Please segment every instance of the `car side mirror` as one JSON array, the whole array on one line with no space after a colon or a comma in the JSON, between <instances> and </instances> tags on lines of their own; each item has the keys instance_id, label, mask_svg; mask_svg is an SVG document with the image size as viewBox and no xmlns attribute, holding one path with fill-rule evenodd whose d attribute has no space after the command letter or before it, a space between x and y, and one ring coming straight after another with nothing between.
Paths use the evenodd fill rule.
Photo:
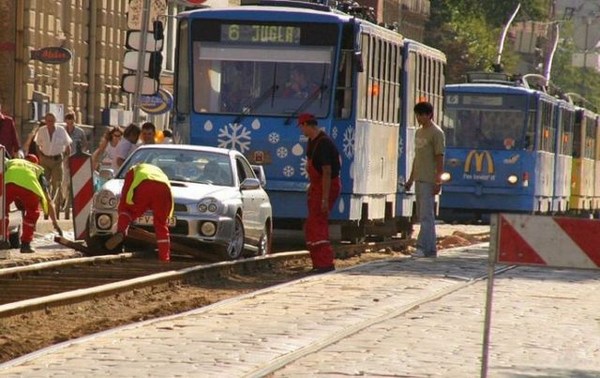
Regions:
<instances>
[{"instance_id":1,"label":"car side mirror","mask_svg":"<svg viewBox=\"0 0 600 378\"><path fill-rule=\"evenodd\" d=\"M259 165L253 165L251 166L255 174L260 181L260 185L263 187L267 186L266 185L266 175L265 175L263 166Z\"/></svg>"},{"instance_id":2,"label":"car side mirror","mask_svg":"<svg viewBox=\"0 0 600 378\"><path fill-rule=\"evenodd\" d=\"M259 189L261 186L259 179L253 178L247 178L241 183L240 188L242 190L252 190Z\"/></svg>"}]
</instances>

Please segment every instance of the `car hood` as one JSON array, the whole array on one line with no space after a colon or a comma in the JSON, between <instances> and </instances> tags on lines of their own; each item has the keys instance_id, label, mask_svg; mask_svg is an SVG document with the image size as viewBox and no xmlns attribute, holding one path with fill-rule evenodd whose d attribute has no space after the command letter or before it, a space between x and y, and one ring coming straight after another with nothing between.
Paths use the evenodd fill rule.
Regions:
<instances>
[{"instance_id":1,"label":"car hood","mask_svg":"<svg viewBox=\"0 0 600 378\"><path fill-rule=\"evenodd\" d=\"M203 198L209 197L222 198L230 198L235 195L234 192L239 192L236 188L232 187L219 186L195 183L174 182L176 183L171 183L171 188L175 202L178 203L194 203ZM125 180L119 179L112 179L103 185L102 189L111 191L119 198Z\"/></svg>"}]
</instances>

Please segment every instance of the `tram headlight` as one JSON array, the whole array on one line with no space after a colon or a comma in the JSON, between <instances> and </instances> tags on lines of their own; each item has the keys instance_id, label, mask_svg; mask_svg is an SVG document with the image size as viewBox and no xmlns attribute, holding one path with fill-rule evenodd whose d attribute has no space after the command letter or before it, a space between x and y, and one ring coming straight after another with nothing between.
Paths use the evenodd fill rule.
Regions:
<instances>
[{"instance_id":1,"label":"tram headlight","mask_svg":"<svg viewBox=\"0 0 600 378\"><path fill-rule=\"evenodd\" d=\"M517 183L518 181L518 176L513 174L512 174L508 176L507 180L509 184L513 185Z\"/></svg>"},{"instance_id":2,"label":"tram headlight","mask_svg":"<svg viewBox=\"0 0 600 378\"><path fill-rule=\"evenodd\" d=\"M441 181L444 183L449 182L451 179L452 178L450 173L448 172L443 172L440 177Z\"/></svg>"}]
</instances>

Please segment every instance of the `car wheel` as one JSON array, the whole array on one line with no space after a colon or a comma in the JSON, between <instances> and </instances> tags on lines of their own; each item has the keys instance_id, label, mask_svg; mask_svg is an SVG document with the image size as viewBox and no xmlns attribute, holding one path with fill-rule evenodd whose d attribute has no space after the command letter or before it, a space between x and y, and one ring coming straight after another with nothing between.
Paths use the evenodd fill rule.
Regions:
<instances>
[{"instance_id":1,"label":"car wheel","mask_svg":"<svg viewBox=\"0 0 600 378\"><path fill-rule=\"evenodd\" d=\"M258 250L258 255L260 256L264 256L271 253L272 245L272 228L270 224L271 223L266 223L264 228L263 233L259 241Z\"/></svg>"},{"instance_id":2,"label":"car wheel","mask_svg":"<svg viewBox=\"0 0 600 378\"><path fill-rule=\"evenodd\" d=\"M94 256L95 255L100 255L108 253L108 251L105 246L105 244L109 237L105 236L92 236L94 237L87 236L85 240L87 247L90 252L90 255Z\"/></svg>"},{"instance_id":3,"label":"car wheel","mask_svg":"<svg viewBox=\"0 0 600 378\"><path fill-rule=\"evenodd\" d=\"M244 240L245 236L244 232L244 228L241 217L238 214L235 219L234 230L230 241L225 250L226 257L231 260L237 260L242 256L244 248Z\"/></svg>"}]
</instances>

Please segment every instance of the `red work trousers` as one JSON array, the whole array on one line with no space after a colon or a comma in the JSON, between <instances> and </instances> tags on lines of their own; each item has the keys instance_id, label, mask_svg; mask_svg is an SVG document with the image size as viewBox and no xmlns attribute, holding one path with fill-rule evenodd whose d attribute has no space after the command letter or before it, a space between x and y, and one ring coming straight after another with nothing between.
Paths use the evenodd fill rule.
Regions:
<instances>
[{"instance_id":1,"label":"red work trousers","mask_svg":"<svg viewBox=\"0 0 600 378\"><path fill-rule=\"evenodd\" d=\"M33 235L37 221L40 215L40 199L38 195L31 191L13 183L7 183L6 188L5 223L5 240L9 240L8 238L9 234L8 230L9 220L9 212L10 204L16 201L24 208L21 242L24 243L29 243L33 240Z\"/></svg>"},{"instance_id":2,"label":"red work trousers","mask_svg":"<svg viewBox=\"0 0 600 378\"><path fill-rule=\"evenodd\" d=\"M142 215L148 210L151 210L153 214L153 221L157 242L159 258L162 261L170 261L170 240L168 224L168 218L170 214L172 203L172 196L168 186L163 183L155 181L145 180L136 187L133 196L133 204L126 204L125 199L126 193L122 193L121 200L119 206L119 214L117 226L117 231L126 234L130 223Z\"/></svg>"},{"instance_id":3,"label":"red work trousers","mask_svg":"<svg viewBox=\"0 0 600 378\"><path fill-rule=\"evenodd\" d=\"M321 211L322 196L322 184L319 174L316 178L313 171L313 175L309 174L311 181L308 193L308 215L305 226L305 235L307 247L311 257L313 268L329 268L334 266L334 253L329 238L329 213ZM328 208L330 212L340 194L341 188L340 177L331 180L331 185L328 197ZM313 165L308 164L310 170L314 170Z\"/></svg>"}]
</instances>

